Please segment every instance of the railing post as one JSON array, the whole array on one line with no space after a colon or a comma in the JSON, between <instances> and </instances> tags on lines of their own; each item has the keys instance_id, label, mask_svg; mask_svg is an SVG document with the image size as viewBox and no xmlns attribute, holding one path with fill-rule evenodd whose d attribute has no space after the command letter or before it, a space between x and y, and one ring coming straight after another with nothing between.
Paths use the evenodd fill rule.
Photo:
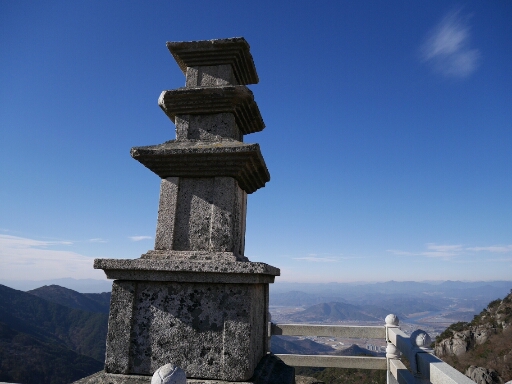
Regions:
<instances>
[{"instance_id":1,"label":"railing post","mask_svg":"<svg viewBox=\"0 0 512 384\"><path fill-rule=\"evenodd\" d=\"M413 361L411 361L411 368L415 377L419 379L424 379L428 377L426 372L421 372L420 365L418 359L418 353L429 353L433 350L430 348L431 342L431 338L428 333L420 329L418 329L411 334L410 339L413 349L410 354Z\"/></svg>"},{"instance_id":2,"label":"railing post","mask_svg":"<svg viewBox=\"0 0 512 384\"><path fill-rule=\"evenodd\" d=\"M390 328L398 328L399 324L399 318L393 314L389 314L385 319L386 337L386 341L387 345L386 348L387 370L387 384L398 384L398 382L395 378L391 372L390 367L390 359L399 359L400 352L394 344L390 340L388 330Z\"/></svg>"}]
</instances>

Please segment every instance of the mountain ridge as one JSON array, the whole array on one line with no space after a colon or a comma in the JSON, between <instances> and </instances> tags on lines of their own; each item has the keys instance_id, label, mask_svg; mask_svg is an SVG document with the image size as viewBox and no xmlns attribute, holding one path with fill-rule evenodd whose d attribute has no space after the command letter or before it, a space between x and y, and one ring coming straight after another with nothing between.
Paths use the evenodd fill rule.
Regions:
<instances>
[{"instance_id":1,"label":"mountain ridge","mask_svg":"<svg viewBox=\"0 0 512 384\"><path fill-rule=\"evenodd\" d=\"M103 366L108 318L108 314L91 312L67 307L44 299L32 294L0 285L0 380L13 382L53 384L68 383L101 370Z\"/></svg>"}]
</instances>

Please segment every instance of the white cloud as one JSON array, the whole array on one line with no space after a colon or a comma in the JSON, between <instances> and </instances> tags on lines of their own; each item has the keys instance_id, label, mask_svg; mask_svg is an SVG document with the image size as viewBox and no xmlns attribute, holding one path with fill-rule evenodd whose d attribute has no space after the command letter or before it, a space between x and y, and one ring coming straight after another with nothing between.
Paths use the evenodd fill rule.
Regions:
<instances>
[{"instance_id":1,"label":"white cloud","mask_svg":"<svg viewBox=\"0 0 512 384\"><path fill-rule=\"evenodd\" d=\"M136 241L149 240L153 238L150 236L132 236L128 238L132 241Z\"/></svg>"},{"instance_id":2,"label":"white cloud","mask_svg":"<svg viewBox=\"0 0 512 384\"><path fill-rule=\"evenodd\" d=\"M509 246L497 246L477 247L470 247L466 248L466 250L476 252L480 252L482 251L494 253L503 253L512 252L512 245L507 245Z\"/></svg>"},{"instance_id":3,"label":"white cloud","mask_svg":"<svg viewBox=\"0 0 512 384\"><path fill-rule=\"evenodd\" d=\"M326 256L319 256L316 254L309 254L308 256L292 258L292 259L297 260L301 260L315 262L337 262L341 260L357 259L362 257L348 256L328 256L330 254L325 254Z\"/></svg>"},{"instance_id":4,"label":"white cloud","mask_svg":"<svg viewBox=\"0 0 512 384\"><path fill-rule=\"evenodd\" d=\"M393 249L388 249L390 250L386 250L386 252L389 252L395 255L400 256L410 256L419 255L419 253L417 253L406 251L397 250Z\"/></svg>"},{"instance_id":5,"label":"white cloud","mask_svg":"<svg viewBox=\"0 0 512 384\"><path fill-rule=\"evenodd\" d=\"M463 249L463 245L438 245L434 243L427 243L427 249L437 252L459 252Z\"/></svg>"},{"instance_id":6,"label":"white cloud","mask_svg":"<svg viewBox=\"0 0 512 384\"><path fill-rule=\"evenodd\" d=\"M46 241L6 235L0 235L0 279L11 280L39 280L70 277L82 279L87 278L104 279L104 272L93 269L93 259L71 251L56 250L51 248L60 245L69 245L73 243L66 241Z\"/></svg>"},{"instance_id":7,"label":"white cloud","mask_svg":"<svg viewBox=\"0 0 512 384\"><path fill-rule=\"evenodd\" d=\"M89 242L96 243L107 243L107 240L99 238L92 238L94 239L89 239Z\"/></svg>"},{"instance_id":8,"label":"white cloud","mask_svg":"<svg viewBox=\"0 0 512 384\"><path fill-rule=\"evenodd\" d=\"M504 246L488 246L466 247L460 244L454 245L448 245L446 244L440 245L433 243L427 243L425 251L412 252L392 249L386 251L399 256L416 256L435 257L449 259L460 256L467 255L469 251L473 254L477 252L494 253L505 253L512 252L512 245ZM494 259L497 261L506 261L511 259Z\"/></svg>"},{"instance_id":9,"label":"white cloud","mask_svg":"<svg viewBox=\"0 0 512 384\"><path fill-rule=\"evenodd\" d=\"M414 252L398 250L391 249L386 251L396 255L401 256L419 256L441 258L449 258L460 255L464 249L462 245L440 245L433 243L427 243L426 246L427 250L423 251Z\"/></svg>"},{"instance_id":10,"label":"white cloud","mask_svg":"<svg viewBox=\"0 0 512 384\"><path fill-rule=\"evenodd\" d=\"M315 262L337 262L338 260L338 259L330 257L323 257L311 256L308 256L304 257L292 258L295 260L301 260Z\"/></svg>"},{"instance_id":11,"label":"white cloud","mask_svg":"<svg viewBox=\"0 0 512 384\"><path fill-rule=\"evenodd\" d=\"M463 78L468 76L477 69L481 55L479 49L473 49L469 46L470 34L470 27L467 21L468 17L462 18L460 9L446 15L438 25L430 31L426 39L421 48L421 56L423 61L429 63L435 70L448 77L456 77Z\"/></svg>"}]
</instances>

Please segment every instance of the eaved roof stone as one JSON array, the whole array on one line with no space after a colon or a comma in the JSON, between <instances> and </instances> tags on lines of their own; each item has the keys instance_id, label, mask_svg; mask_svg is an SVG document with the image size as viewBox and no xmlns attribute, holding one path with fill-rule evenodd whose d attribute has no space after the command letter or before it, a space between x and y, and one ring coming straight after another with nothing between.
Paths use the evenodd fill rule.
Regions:
<instances>
[{"instance_id":1,"label":"eaved roof stone","mask_svg":"<svg viewBox=\"0 0 512 384\"><path fill-rule=\"evenodd\" d=\"M246 86L224 86L220 87L198 88L182 88L171 90L163 91L159 99L158 104L170 119L175 123L175 116L178 115L214 114L219 113L233 113L235 117L237 125L242 134L247 134L262 131L265 126L258 107L254 99L253 93Z\"/></svg>"},{"instance_id":2,"label":"eaved roof stone","mask_svg":"<svg viewBox=\"0 0 512 384\"><path fill-rule=\"evenodd\" d=\"M243 85L250 84L257 84L259 80L250 50L250 46L244 38L240 37L219 39L201 41L179 42L167 42L167 47L175 59L183 73L186 73L187 67L210 66L226 64L231 64L238 83Z\"/></svg>"}]
</instances>

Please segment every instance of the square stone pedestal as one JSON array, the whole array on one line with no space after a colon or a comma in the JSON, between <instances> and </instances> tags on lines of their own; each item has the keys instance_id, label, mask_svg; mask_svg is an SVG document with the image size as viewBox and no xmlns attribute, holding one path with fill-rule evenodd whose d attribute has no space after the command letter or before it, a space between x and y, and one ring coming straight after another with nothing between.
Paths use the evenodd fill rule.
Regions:
<instances>
[{"instance_id":1,"label":"square stone pedestal","mask_svg":"<svg viewBox=\"0 0 512 384\"><path fill-rule=\"evenodd\" d=\"M127 375L152 375L160 366L171 363L182 368L190 379L215 380L242 382L251 379L259 362L267 354L268 332L268 299L269 285L279 273L278 269L263 263L243 262L210 262L139 259L133 260L97 259L94 268L104 269L108 278L116 279L113 284L106 351L105 373Z\"/></svg>"},{"instance_id":2,"label":"square stone pedestal","mask_svg":"<svg viewBox=\"0 0 512 384\"><path fill-rule=\"evenodd\" d=\"M260 361L256 369L252 378L246 381L236 382L219 380L187 379L187 384L295 384L295 371L293 367L288 366L281 360L268 352ZM77 381L73 384L150 384L152 376L114 374L103 372L102 371Z\"/></svg>"}]
</instances>

